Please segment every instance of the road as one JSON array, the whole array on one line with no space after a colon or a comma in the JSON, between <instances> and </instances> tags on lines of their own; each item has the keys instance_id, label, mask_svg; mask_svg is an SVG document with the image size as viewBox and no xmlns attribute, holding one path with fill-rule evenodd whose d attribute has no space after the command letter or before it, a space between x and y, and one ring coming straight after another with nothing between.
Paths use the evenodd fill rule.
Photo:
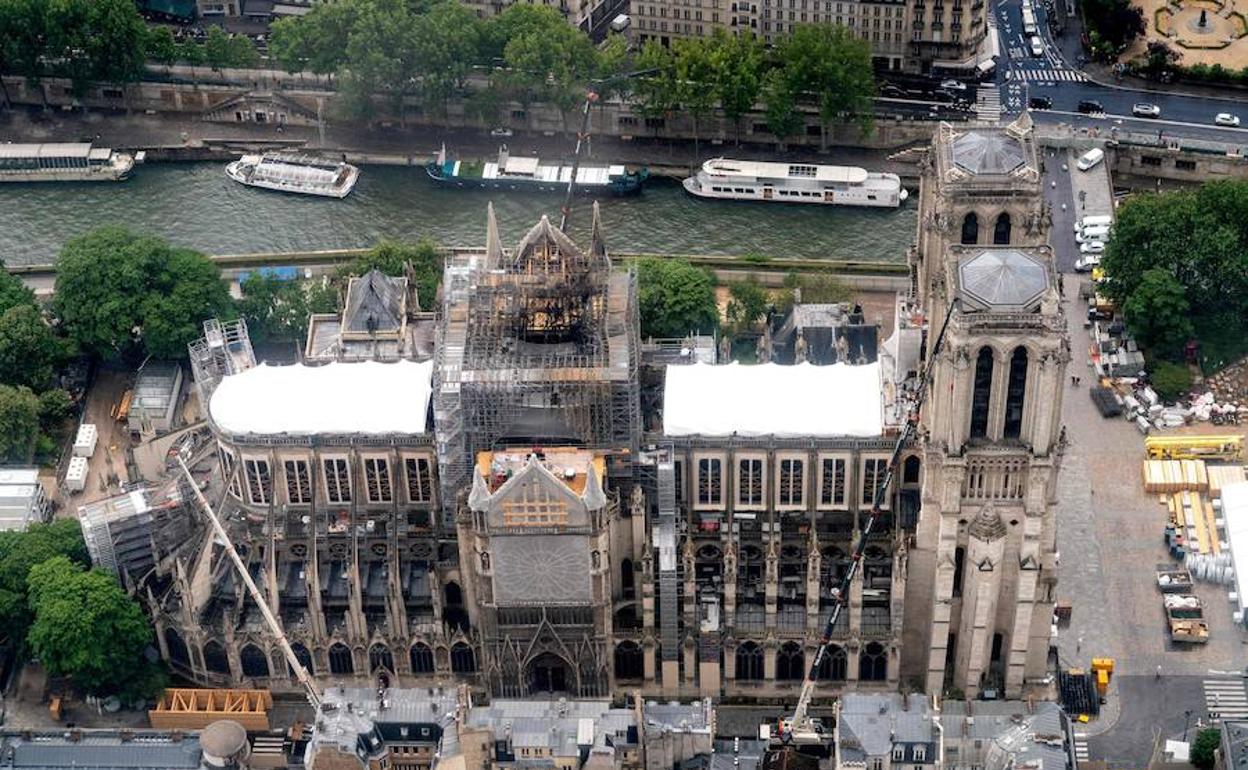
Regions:
<instances>
[{"instance_id":1,"label":"road","mask_svg":"<svg viewBox=\"0 0 1248 770\"><path fill-rule=\"evenodd\" d=\"M1144 132L1162 132L1162 138L1188 138L1222 142L1248 149L1248 108L1241 97L1198 96L1172 92L1146 91L1092 82L1079 69L1079 28L1077 19L1067 17L1059 24L1049 25L1050 11L1043 0L1034 0L1038 32L1043 42L1043 56L1032 56L1028 36L1023 32L1022 0L991 0L1001 44L995 84L1000 94L1002 118L1007 119L1025 109L1031 97L1044 96L1052 100L1052 110L1033 110L1032 117L1039 124L1065 123L1080 128L1120 129ZM1136 102L1149 102L1162 108L1159 119L1135 118L1130 111ZM1245 122L1242 128L1219 127L1212 124L1216 114L1225 112L1236 114ZM1085 100L1099 101L1106 113L1101 116L1080 115L1077 110L1079 103ZM1065 0L1058 0L1058 13L1066 14ZM1055 36L1050 28L1064 25L1064 31Z\"/></svg>"}]
</instances>

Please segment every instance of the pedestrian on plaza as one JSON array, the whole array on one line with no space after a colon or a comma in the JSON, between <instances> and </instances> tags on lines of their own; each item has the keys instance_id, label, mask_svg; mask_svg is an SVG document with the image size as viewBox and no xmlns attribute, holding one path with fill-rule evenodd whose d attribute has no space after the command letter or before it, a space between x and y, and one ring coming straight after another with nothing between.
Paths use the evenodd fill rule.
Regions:
<instances>
[{"instance_id":1,"label":"pedestrian on plaza","mask_svg":"<svg viewBox=\"0 0 1248 770\"><path fill-rule=\"evenodd\" d=\"M1080 653L1083 640L1082 636L1077 638L1076 654Z\"/></svg>"},{"instance_id":2,"label":"pedestrian on plaza","mask_svg":"<svg viewBox=\"0 0 1248 770\"><path fill-rule=\"evenodd\" d=\"M1162 671L1162 666L1159 664L1156 668L1156 678L1158 681L1161 679Z\"/></svg>"}]
</instances>

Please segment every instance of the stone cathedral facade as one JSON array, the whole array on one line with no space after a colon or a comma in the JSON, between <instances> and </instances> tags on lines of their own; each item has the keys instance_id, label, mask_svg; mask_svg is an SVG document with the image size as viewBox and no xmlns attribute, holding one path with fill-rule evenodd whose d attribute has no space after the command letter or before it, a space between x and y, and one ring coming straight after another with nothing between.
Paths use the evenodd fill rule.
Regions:
<instances>
[{"instance_id":1,"label":"stone cathedral facade","mask_svg":"<svg viewBox=\"0 0 1248 770\"><path fill-rule=\"evenodd\" d=\"M806 673L865 515L880 484L923 359L953 303L918 441L906 449L822 669L819 697L851 689L1001 689L1014 696L1045 668L1054 581L1053 491L1061 453L1058 424L1066 348L1030 125L998 129L941 130L924 165L911 291L898 298L893 333L884 341L858 311L806 304L763 336L761 358L801 362L716 366L714 346L640 340L636 274L612 264L596 207L589 242L582 247L543 218L508 249L489 211L484 250L448 258L437 313L420 313L409 280L373 274L352 280L341 315L313 317L300 366L257 365L243 326L210 324L190 353L216 444L213 499L302 663L323 681L409 685L463 682L499 697L598 697L635 690L666 696L793 697ZM220 545L202 528L197 536L155 545L158 566L141 581L163 654L178 672L202 683L293 689L298 686Z\"/></svg>"}]
</instances>

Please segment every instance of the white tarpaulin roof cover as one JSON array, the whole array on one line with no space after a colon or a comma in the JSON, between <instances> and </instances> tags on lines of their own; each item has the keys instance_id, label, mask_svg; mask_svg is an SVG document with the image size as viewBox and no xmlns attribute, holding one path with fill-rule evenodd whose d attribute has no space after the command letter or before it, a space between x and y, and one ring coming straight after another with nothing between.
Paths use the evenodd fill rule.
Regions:
<instances>
[{"instance_id":1,"label":"white tarpaulin roof cover","mask_svg":"<svg viewBox=\"0 0 1248 770\"><path fill-rule=\"evenodd\" d=\"M211 397L210 412L215 423L226 432L237 434L423 434L426 430L433 363L402 360L394 363L366 362L335 362L320 366L268 366L263 364L226 378L220 383Z\"/></svg>"},{"instance_id":2,"label":"white tarpaulin roof cover","mask_svg":"<svg viewBox=\"0 0 1248 770\"><path fill-rule=\"evenodd\" d=\"M1221 500L1227 540L1230 547L1235 577L1235 582L1238 610L1243 611L1248 610L1248 482L1239 482L1222 487Z\"/></svg>"},{"instance_id":3,"label":"white tarpaulin roof cover","mask_svg":"<svg viewBox=\"0 0 1248 770\"><path fill-rule=\"evenodd\" d=\"M667 366L664 401L664 434L670 436L701 435L777 436L782 437L821 436L869 437L882 435L883 413L879 363L856 366L845 364L819 366L811 364L712 365L700 364Z\"/></svg>"}]
</instances>

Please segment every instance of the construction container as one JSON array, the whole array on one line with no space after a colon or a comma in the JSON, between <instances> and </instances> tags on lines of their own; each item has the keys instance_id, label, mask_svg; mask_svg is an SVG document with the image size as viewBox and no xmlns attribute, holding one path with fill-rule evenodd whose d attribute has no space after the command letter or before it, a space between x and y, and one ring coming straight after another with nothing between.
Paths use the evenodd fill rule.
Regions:
<instances>
[{"instance_id":1,"label":"construction container","mask_svg":"<svg viewBox=\"0 0 1248 770\"><path fill-rule=\"evenodd\" d=\"M73 445L73 457L89 458L93 455L98 441L98 432L95 424L89 424L85 423L80 425L76 438Z\"/></svg>"},{"instance_id":2,"label":"construction container","mask_svg":"<svg viewBox=\"0 0 1248 770\"><path fill-rule=\"evenodd\" d=\"M80 456L74 456L70 460L65 480L66 487L73 492L80 492L85 489L88 472L88 462L86 457Z\"/></svg>"}]
</instances>

